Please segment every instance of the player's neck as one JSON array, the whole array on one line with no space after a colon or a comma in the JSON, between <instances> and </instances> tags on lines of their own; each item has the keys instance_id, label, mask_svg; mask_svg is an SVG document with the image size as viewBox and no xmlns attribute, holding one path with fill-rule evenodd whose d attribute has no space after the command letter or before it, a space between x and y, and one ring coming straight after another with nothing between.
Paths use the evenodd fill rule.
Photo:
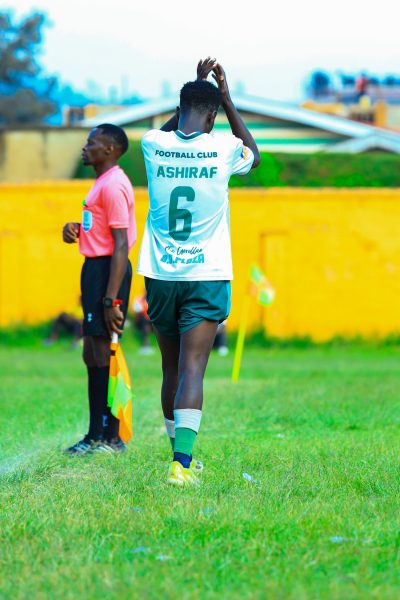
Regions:
<instances>
[{"instance_id":1,"label":"player's neck","mask_svg":"<svg viewBox=\"0 0 400 600\"><path fill-rule=\"evenodd\" d=\"M112 160L99 164L93 166L93 167L95 171L96 175L97 178L104 174L107 171L113 167L117 165L117 161L113 160Z\"/></svg>"},{"instance_id":2,"label":"player's neck","mask_svg":"<svg viewBox=\"0 0 400 600\"><path fill-rule=\"evenodd\" d=\"M179 119L178 128L184 134L188 135L192 133L199 132L203 133L207 131L207 123L206 119L202 116L195 114L191 113L187 115L181 115Z\"/></svg>"}]
</instances>

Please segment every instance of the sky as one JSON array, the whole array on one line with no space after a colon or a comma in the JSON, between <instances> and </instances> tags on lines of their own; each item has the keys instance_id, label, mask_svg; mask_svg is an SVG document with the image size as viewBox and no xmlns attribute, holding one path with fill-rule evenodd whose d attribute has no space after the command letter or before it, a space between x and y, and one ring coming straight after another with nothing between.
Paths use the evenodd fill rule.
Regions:
<instances>
[{"instance_id":1,"label":"sky","mask_svg":"<svg viewBox=\"0 0 400 600\"><path fill-rule=\"evenodd\" d=\"M135 92L144 97L156 97L168 89L175 93L185 81L194 79L199 58L212 55L224 66L232 90L242 85L248 94L277 100L296 101L302 98L304 85L310 72L321 68L333 74L340 72L355 73L365 70L378 76L400 72L400 46L398 42L398 26L400 11L398 0L381 0L373 4L360 0L336 0L329 2L318 0L251 0L239 2L235 0L179 0L63 0L15 0L9 3L0 0L0 8L12 8L18 18L35 9L46 12L52 25L45 30L44 51L40 59L48 74L58 75L61 80L81 90L95 89L96 85L107 95L113 87L117 94Z\"/></svg>"}]
</instances>

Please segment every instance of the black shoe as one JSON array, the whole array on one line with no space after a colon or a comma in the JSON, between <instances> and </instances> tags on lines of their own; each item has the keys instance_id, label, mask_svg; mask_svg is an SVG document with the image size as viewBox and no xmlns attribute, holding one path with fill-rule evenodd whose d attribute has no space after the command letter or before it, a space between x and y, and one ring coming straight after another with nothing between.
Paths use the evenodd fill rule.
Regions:
<instances>
[{"instance_id":1,"label":"black shoe","mask_svg":"<svg viewBox=\"0 0 400 600\"><path fill-rule=\"evenodd\" d=\"M75 444L68 448L64 450L65 453L71 455L78 455L83 456L92 453L99 443L99 440L94 440L90 438L86 435L83 439L79 441Z\"/></svg>"},{"instance_id":2,"label":"black shoe","mask_svg":"<svg viewBox=\"0 0 400 600\"><path fill-rule=\"evenodd\" d=\"M103 439L93 448L92 452L98 453L111 454L119 453L124 452L127 448L126 444L118 437L110 440Z\"/></svg>"}]
</instances>

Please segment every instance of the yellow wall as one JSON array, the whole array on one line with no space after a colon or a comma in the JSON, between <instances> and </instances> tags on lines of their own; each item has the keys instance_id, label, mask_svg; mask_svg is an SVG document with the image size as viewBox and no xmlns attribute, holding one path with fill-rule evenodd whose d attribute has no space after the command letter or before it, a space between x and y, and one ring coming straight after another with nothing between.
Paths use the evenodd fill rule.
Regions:
<instances>
[{"instance_id":1,"label":"yellow wall","mask_svg":"<svg viewBox=\"0 0 400 600\"><path fill-rule=\"evenodd\" d=\"M251 328L267 327L269 333L277 336L310 335L319 341L337 335L383 335L400 331L400 190L268 189L237 189L231 191L231 215L235 280L233 284L233 305L229 328L236 329L249 265L258 260L277 291L276 302L265 310L254 304L251 313ZM61 227L67 220L80 220L81 203L90 186L90 181L24 184L0 184L0 326L21 322L33 323L45 320L75 304L79 293L79 273L82 260L76 247L61 242ZM147 190L137 189L135 193L139 240L142 234L147 208ZM133 294L140 293L143 285L142 278L135 277ZM138 243L130 257L136 267Z\"/></svg>"}]
</instances>

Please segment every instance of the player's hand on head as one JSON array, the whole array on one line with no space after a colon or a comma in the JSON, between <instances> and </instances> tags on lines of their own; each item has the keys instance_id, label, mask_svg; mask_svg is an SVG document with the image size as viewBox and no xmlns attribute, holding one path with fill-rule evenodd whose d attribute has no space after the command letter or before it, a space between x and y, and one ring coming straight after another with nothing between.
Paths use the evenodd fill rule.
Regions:
<instances>
[{"instance_id":1,"label":"player's hand on head","mask_svg":"<svg viewBox=\"0 0 400 600\"><path fill-rule=\"evenodd\" d=\"M108 333L111 339L113 332L120 334L122 334L123 314L119 307L120 306L116 306L111 308L104 308L104 319Z\"/></svg>"},{"instance_id":2,"label":"player's hand on head","mask_svg":"<svg viewBox=\"0 0 400 600\"><path fill-rule=\"evenodd\" d=\"M216 82L220 91L223 100L230 99L230 95L225 72L222 66L218 63L216 63L212 70L213 71L212 76Z\"/></svg>"},{"instance_id":3,"label":"player's hand on head","mask_svg":"<svg viewBox=\"0 0 400 600\"><path fill-rule=\"evenodd\" d=\"M200 60L197 66L197 80L207 80L207 78L210 73L213 69L216 64L216 59L215 59L208 57L206 59L202 60Z\"/></svg>"},{"instance_id":4,"label":"player's hand on head","mask_svg":"<svg viewBox=\"0 0 400 600\"><path fill-rule=\"evenodd\" d=\"M75 243L78 241L79 231L79 224L74 222L69 222L64 225L62 233L64 243Z\"/></svg>"}]
</instances>

